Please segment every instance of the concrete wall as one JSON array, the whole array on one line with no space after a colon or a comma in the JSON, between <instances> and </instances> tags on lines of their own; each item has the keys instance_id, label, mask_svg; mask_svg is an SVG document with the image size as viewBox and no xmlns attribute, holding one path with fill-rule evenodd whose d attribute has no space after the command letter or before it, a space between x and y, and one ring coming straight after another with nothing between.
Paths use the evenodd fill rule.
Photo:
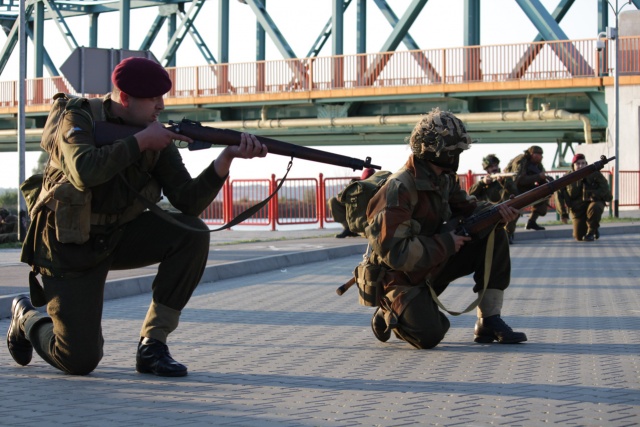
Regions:
<instances>
[{"instance_id":1,"label":"concrete wall","mask_svg":"<svg viewBox=\"0 0 640 427\"><path fill-rule=\"evenodd\" d=\"M620 86L620 100L619 127L620 131L619 146L619 164L620 170L640 170L640 85ZM590 145L583 144L574 148L574 150L585 154L589 163L598 160L601 154L611 158L615 153L614 143L615 137L615 96L613 87L605 87L605 101L608 106L608 123L607 142Z\"/></svg>"}]
</instances>

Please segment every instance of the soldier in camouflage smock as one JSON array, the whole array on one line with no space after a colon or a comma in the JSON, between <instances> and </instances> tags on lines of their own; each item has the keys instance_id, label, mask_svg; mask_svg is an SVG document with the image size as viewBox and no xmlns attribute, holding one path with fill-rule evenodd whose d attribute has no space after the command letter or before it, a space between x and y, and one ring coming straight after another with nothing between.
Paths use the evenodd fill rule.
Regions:
<instances>
[{"instance_id":1,"label":"soldier in camouflage smock","mask_svg":"<svg viewBox=\"0 0 640 427\"><path fill-rule=\"evenodd\" d=\"M488 173L483 177L470 188L469 194L475 197L479 200L497 204L509 200L509 197L518 195L518 191L512 178L504 176L499 176L493 179L492 174L500 174L500 161L494 154L490 154L483 159L483 169ZM514 238L517 219L505 225L510 245L514 242Z\"/></svg>"},{"instance_id":2,"label":"soldier in camouflage smock","mask_svg":"<svg viewBox=\"0 0 640 427\"><path fill-rule=\"evenodd\" d=\"M31 297L36 305L47 305L48 317L35 309L27 295L14 298L7 342L10 354L19 365L31 363L33 349L50 365L68 374L83 375L93 372L102 358L104 341L101 328L105 281L109 271L135 268L159 264L152 286L152 299L142 326L136 356L136 371L163 376L187 376L187 368L173 359L166 344L168 335L177 328L181 314L203 274L209 251L209 229L198 216L214 199L228 176L230 165L235 158L264 157L268 150L252 135L242 133L240 146L226 147L214 161L193 179L189 173L173 140L192 142L190 138L169 131L157 119L164 107L163 95L170 90L172 83L167 71L154 61L142 58L127 58L118 64L112 73L113 91L95 104L98 108L96 112L89 100L81 100L80 108L66 110L60 121L41 193L47 203L30 213L33 218L23 246L22 261L32 266L33 272L30 278ZM94 119L133 126L142 129L135 134L100 147L96 146ZM160 200L160 191L180 213L170 213L177 225L145 209L137 197L143 197L153 204ZM42 274L42 288L38 283L35 274Z\"/></svg>"},{"instance_id":3,"label":"soldier in camouflage smock","mask_svg":"<svg viewBox=\"0 0 640 427\"><path fill-rule=\"evenodd\" d=\"M601 218L607 202L612 200L611 192L607 181L601 172L597 171L582 180L571 184L556 193L556 209L562 220L566 225L569 217L568 211L570 211L573 224L573 237L578 241L593 241L599 238L599 230ZM572 160L572 170L576 171L588 165L584 154L575 154Z\"/></svg>"},{"instance_id":4,"label":"soldier in camouflage smock","mask_svg":"<svg viewBox=\"0 0 640 427\"><path fill-rule=\"evenodd\" d=\"M476 239L455 234L445 223L457 216L466 217L488 205L468 196L460 187L456 177L460 153L471 145L471 140L462 122L452 114L435 109L424 117L415 127L409 141L413 153L403 168L397 174L393 175L369 203L367 213L369 223L365 232L372 250L370 262L382 266L384 273L382 280L385 294L371 321L374 334L380 341L386 342L393 331L398 338L419 349L433 348L442 340L450 326L449 320L438 308L427 286L428 281L437 294L441 294L454 279L473 273L475 282L474 291L479 292L483 288L485 254L488 236ZM507 236L502 227L496 227L490 279L484 297L478 306L478 318L475 328L475 342L517 343L527 340L525 333L515 332L500 318L504 292L510 282L510 257ZM504 224L515 219L520 214L514 209L503 205L499 208Z\"/></svg>"}]
</instances>

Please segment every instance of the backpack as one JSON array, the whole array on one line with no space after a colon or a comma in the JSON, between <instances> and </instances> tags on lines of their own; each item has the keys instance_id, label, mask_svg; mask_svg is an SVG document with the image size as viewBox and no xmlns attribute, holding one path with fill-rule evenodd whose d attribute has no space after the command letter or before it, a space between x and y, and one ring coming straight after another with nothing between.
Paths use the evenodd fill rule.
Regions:
<instances>
[{"instance_id":1,"label":"backpack","mask_svg":"<svg viewBox=\"0 0 640 427\"><path fill-rule=\"evenodd\" d=\"M59 150L56 143L57 134L61 120L66 111L70 109L74 109L88 113L87 111L82 109L82 103L88 100L63 93L58 93L53 96L53 102L46 120L43 130L40 145L43 150L48 153L49 159L45 169L44 174L36 174L30 177L21 184L20 188L27 205L27 211L32 218L42 206L46 203L47 194L40 198L45 178L50 172L50 166L59 164ZM101 100L89 102L93 111L94 109L94 114L101 109Z\"/></svg>"},{"instance_id":2,"label":"backpack","mask_svg":"<svg viewBox=\"0 0 640 427\"><path fill-rule=\"evenodd\" d=\"M366 227L368 225L366 211L369 202L378 191L385 183L391 174L389 171L377 171L368 178L351 182L337 197L338 201L345 205L347 223L351 231L359 234L363 234Z\"/></svg>"},{"instance_id":3,"label":"backpack","mask_svg":"<svg viewBox=\"0 0 640 427\"><path fill-rule=\"evenodd\" d=\"M519 164L522 160L524 158L524 154L519 154L514 158L509 161L503 171L506 172L516 172Z\"/></svg>"}]
</instances>

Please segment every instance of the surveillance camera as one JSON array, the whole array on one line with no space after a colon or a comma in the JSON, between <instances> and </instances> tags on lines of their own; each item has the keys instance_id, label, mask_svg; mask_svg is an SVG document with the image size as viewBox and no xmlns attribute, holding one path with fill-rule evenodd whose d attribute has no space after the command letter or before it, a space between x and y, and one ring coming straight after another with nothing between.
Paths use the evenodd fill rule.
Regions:
<instances>
[{"instance_id":1,"label":"surveillance camera","mask_svg":"<svg viewBox=\"0 0 640 427\"><path fill-rule=\"evenodd\" d=\"M598 51L602 51L605 47L605 42L603 40L599 39L596 42L596 48Z\"/></svg>"}]
</instances>

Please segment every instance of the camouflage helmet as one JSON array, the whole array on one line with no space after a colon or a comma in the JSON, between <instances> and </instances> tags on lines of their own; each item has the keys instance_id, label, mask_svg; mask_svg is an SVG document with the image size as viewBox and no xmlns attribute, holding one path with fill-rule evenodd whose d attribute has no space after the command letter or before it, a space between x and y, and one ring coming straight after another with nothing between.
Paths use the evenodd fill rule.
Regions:
<instances>
[{"instance_id":1,"label":"camouflage helmet","mask_svg":"<svg viewBox=\"0 0 640 427\"><path fill-rule=\"evenodd\" d=\"M488 155L482 159L482 168L485 170L491 166L494 165L499 165L500 161L496 156L495 154L490 154Z\"/></svg>"},{"instance_id":2,"label":"camouflage helmet","mask_svg":"<svg viewBox=\"0 0 640 427\"><path fill-rule=\"evenodd\" d=\"M420 159L425 159L439 166L454 170L453 171L457 170L459 155L462 151L470 148L472 141L462 121L450 112L443 112L439 108L435 108L423 117L415 126L409 139L409 144L414 155Z\"/></svg>"}]
</instances>

